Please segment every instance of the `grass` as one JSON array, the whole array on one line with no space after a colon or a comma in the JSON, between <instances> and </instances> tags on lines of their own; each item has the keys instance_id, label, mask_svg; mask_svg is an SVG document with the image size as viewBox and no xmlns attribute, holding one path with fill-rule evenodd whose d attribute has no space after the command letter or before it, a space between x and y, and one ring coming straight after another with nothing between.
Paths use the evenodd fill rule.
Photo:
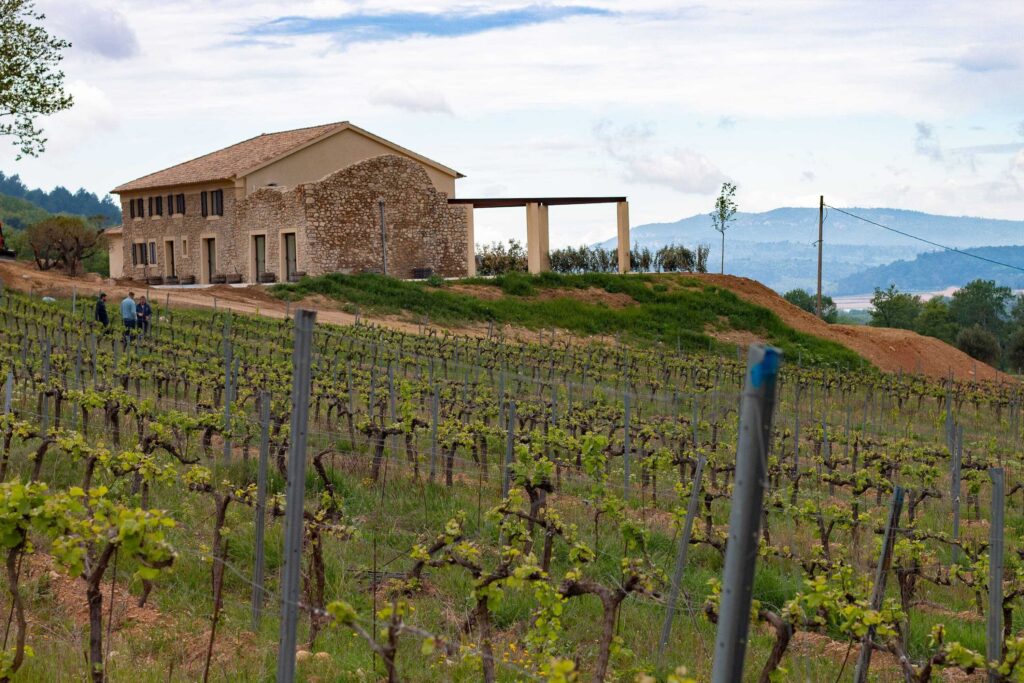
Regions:
<instances>
[{"instance_id":1,"label":"grass","mask_svg":"<svg viewBox=\"0 0 1024 683\"><path fill-rule=\"evenodd\" d=\"M716 340L709 332L746 331L782 349L787 356L811 365L830 365L850 368L863 366L860 356L838 344L796 331L768 309L746 302L730 291L688 276L595 274L565 275L546 273L534 276L515 272L492 279L476 278L453 282L426 282L404 281L373 274L352 275L332 274L275 286L271 291L281 299L296 300L315 294L380 313L428 316L432 322L443 325L461 325L491 321L533 329L559 328L581 336L620 336L631 343L677 347L685 351L714 350L724 353L734 351L735 345ZM567 296L537 297L544 290L595 290L628 296L632 304L618 307ZM452 289L456 283L501 289L502 296L488 300Z\"/></svg>"}]
</instances>

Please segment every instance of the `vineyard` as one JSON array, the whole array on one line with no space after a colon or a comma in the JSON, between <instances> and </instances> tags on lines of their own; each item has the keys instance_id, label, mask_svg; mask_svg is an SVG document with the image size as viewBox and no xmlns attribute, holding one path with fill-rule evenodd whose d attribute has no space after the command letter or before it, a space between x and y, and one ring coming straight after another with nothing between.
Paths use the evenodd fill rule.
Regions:
<instances>
[{"instance_id":1,"label":"vineyard","mask_svg":"<svg viewBox=\"0 0 1024 683\"><path fill-rule=\"evenodd\" d=\"M263 681L294 665L296 681L711 681L718 626L750 621L742 681L799 681L1024 681L1024 544L1024 470L1020 456L1024 394L1017 383L964 381L832 366L812 353L782 358L760 451L762 506L733 496L753 483L738 472L737 449L752 438L739 413L753 374L745 357L613 343L569 343L540 332L532 342L452 335L424 321L418 334L364 324L314 327L309 352L295 354L296 320L160 307L148 335L124 339L120 328L104 330L77 301L53 302L5 290L0 301L0 381L7 377L0 428L0 538L5 616L2 680ZM737 505L755 514L752 606L739 615L729 609L738 587L722 581ZM295 428L294 369L309 363L308 419ZM279 641L298 614L296 652L278 658Z\"/></svg>"}]
</instances>

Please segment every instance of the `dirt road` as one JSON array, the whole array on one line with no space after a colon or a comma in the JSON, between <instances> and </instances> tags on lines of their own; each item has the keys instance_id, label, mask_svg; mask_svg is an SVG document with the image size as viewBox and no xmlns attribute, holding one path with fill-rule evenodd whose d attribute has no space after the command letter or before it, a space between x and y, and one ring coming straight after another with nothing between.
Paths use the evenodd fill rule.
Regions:
<instances>
[{"instance_id":1,"label":"dirt road","mask_svg":"<svg viewBox=\"0 0 1024 683\"><path fill-rule=\"evenodd\" d=\"M705 274L695 276L703 281L729 290L745 300L770 309L791 326L799 331L834 341L848 347L883 370L890 372L922 373L937 378L947 377L951 371L956 379L1010 379L1003 374L941 341L905 330L860 326L830 325L787 302L774 291L755 281L734 276ZM281 318L287 314L287 304L270 295L263 286L234 287L219 285L205 288L170 289L150 289L150 296L160 304L169 302L172 307L219 308L245 313ZM106 291L113 302L120 300L130 287L138 294L147 291L144 285L101 280L95 276L71 279L55 271L40 272L29 263L0 260L0 278L5 286L39 295L70 296L74 290L81 296L93 297L100 291ZM344 325L351 324L355 317L324 297L313 297L302 301L302 307L317 310L317 321ZM418 325L390 316L364 316L375 323L407 332L418 332ZM536 339L536 332L505 326L505 336L515 339ZM486 325L472 325L451 330L457 333L478 336L486 335Z\"/></svg>"}]
</instances>

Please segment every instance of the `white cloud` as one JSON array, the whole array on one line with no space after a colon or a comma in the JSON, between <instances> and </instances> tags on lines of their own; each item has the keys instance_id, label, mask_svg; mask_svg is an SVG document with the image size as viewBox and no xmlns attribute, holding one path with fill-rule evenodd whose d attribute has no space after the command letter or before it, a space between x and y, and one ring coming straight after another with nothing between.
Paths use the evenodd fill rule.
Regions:
<instances>
[{"instance_id":1,"label":"white cloud","mask_svg":"<svg viewBox=\"0 0 1024 683\"><path fill-rule=\"evenodd\" d=\"M934 126L922 121L920 121L915 124L916 135L915 140L915 151L919 154L935 161L941 161L943 157L943 153L939 142L934 131Z\"/></svg>"},{"instance_id":2,"label":"white cloud","mask_svg":"<svg viewBox=\"0 0 1024 683\"><path fill-rule=\"evenodd\" d=\"M376 90L369 95L368 100L370 104L394 107L401 110L418 113L436 113L453 114L452 109L441 92L430 90L424 90L406 86L392 86Z\"/></svg>"},{"instance_id":3,"label":"white cloud","mask_svg":"<svg viewBox=\"0 0 1024 683\"><path fill-rule=\"evenodd\" d=\"M55 33L71 41L73 50L97 54L108 59L124 59L136 56L140 51L139 43L134 32L121 12L111 7L98 5L80 0L51 0L44 5Z\"/></svg>"},{"instance_id":4,"label":"white cloud","mask_svg":"<svg viewBox=\"0 0 1024 683\"><path fill-rule=\"evenodd\" d=\"M623 126L617 128L608 121L602 121L595 126L594 135L608 154L621 165L625 179L630 182L660 185L684 193L702 194L715 191L724 178L724 174L705 156L689 148L663 148L657 142L649 126Z\"/></svg>"}]
</instances>

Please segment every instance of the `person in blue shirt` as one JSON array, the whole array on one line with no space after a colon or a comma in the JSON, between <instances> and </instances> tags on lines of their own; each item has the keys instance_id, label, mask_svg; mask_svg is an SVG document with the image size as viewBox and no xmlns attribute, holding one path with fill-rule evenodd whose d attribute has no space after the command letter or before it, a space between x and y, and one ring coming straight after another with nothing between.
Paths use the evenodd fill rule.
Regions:
<instances>
[{"instance_id":1,"label":"person in blue shirt","mask_svg":"<svg viewBox=\"0 0 1024 683\"><path fill-rule=\"evenodd\" d=\"M138 317L137 306L134 297L134 292L130 291L125 299L120 303L120 311L125 330L124 332L123 343L127 345L129 338L137 326L137 315Z\"/></svg>"}]
</instances>

